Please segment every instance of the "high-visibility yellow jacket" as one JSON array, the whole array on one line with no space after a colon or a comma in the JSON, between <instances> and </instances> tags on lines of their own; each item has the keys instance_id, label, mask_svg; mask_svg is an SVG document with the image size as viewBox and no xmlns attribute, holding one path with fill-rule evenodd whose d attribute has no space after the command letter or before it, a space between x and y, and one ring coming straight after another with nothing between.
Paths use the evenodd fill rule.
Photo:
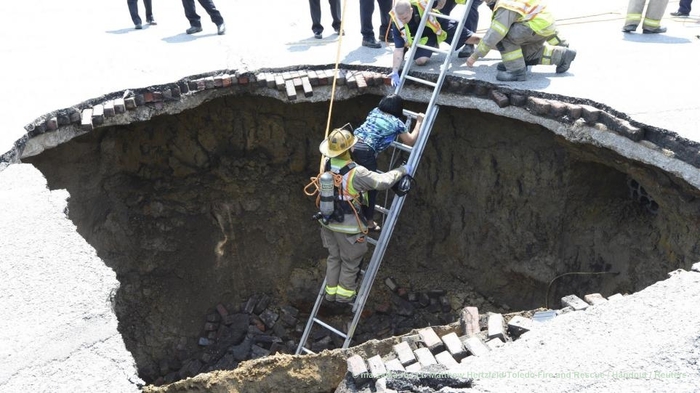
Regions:
<instances>
[{"instance_id":1,"label":"high-visibility yellow jacket","mask_svg":"<svg viewBox=\"0 0 700 393\"><path fill-rule=\"evenodd\" d=\"M393 8L389 13L392 20L397 27L402 37L408 46L412 45L413 38L408 25L401 22L396 15ZM434 32L437 37L438 45L447 38L447 32L444 31L438 20L434 16L430 16L426 23L426 27L430 28ZM426 10L426 5L422 1L416 0L411 0L411 5L418 10L421 20ZM428 42L428 37L422 37L419 42L424 45ZM433 10L434 12L438 12L437 10Z\"/></svg>"}]
</instances>

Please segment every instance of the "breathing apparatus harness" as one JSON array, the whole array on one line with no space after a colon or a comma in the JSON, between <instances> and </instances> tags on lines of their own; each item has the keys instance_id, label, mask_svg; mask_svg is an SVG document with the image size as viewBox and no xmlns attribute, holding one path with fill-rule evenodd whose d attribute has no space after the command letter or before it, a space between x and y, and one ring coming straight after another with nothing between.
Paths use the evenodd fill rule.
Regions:
<instances>
[{"instance_id":1,"label":"breathing apparatus harness","mask_svg":"<svg viewBox=\"0 0 700 393\"><path fill-rule=\"evenodd\" d=\"M364 201L363 193L359 193L357 197L346 199L346 195L343 186L343 177L357 166L356 162L351 162L341 168L337 173L331 170L331 160L327 159L325 166L325 172L321 173L317 176L311 178L311 182L304 189L305 193L310 196L318 193L316 200L316 206L320 209L312 216L312 220L320 220L324 225L328 225L332 221L340 223L344 222L345 214L353 214L363 234L367 234L367 223L364 215L360 213L360 208ZM310 186L315 186L315 190L309 192Z\"/></svg>"}]
</instances>

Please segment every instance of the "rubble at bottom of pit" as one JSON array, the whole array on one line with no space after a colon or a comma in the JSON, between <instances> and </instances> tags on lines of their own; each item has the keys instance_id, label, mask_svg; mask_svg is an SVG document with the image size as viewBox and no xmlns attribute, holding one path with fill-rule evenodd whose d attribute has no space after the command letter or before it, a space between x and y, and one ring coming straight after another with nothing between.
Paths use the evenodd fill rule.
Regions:
<instances>
[{"instance_id":1,"label":"rubble at bottom of pit","mask_svg":"<svg viewBox=\"0 0 700 393\"><path fill-rule=\"evenodd\" d=\"M160 360L153 384L159 386L215 370L235 370L241 362L279 353L294 354L309 317L308 311L289 305L276 305L273 298L266 294L255 294L241 304L219 304L206 312L199 337L182 337L170 358ZM389 290L389 296L364 310L353 340L353 346L372 339L382 339L403 335L421 327L447 325L460 319L465 304L476 304L488 310L507 310L507 306L496 307L491 299L486 299L468 287L466 293L452 294L440 289L416 291L400 286L390 277L383 282ZM314 326L306 346L316 353L343 347L343 339L319 326ZM332 326L344 332L352 317L350 307L324 303L319 311L319 317ZM481 323L487 323L483 315Z\"/></svg>"}]
</instances>

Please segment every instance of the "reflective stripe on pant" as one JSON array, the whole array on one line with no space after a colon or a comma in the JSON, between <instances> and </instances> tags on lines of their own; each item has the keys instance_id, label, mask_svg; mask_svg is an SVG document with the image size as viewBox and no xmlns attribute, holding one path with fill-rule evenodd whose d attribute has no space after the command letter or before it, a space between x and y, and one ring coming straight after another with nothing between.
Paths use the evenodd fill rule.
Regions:
<instances>
[{"instance_id":1,"label":"reflective stripe on pant","mask_svg":"<svg viewBox=\"0 0 700 393\"><path fill-rule=\"evenodd\" d=\"M643 28L652 29L660 27L660 22L666 9L669 0L630 0L628 7L625 25L631 25L638 26L642 18L642 12L646 3L648 3L646 12L644 16Z\"/></svg>"},{"instance_id":2,"label":"reflective stripe on pant","mask_svg":"<svg viewBox=\"0 0 700 393\"><path fill-rule=\"evenodd\" d=\"M321 227L321 236L324 247L328 249L329 254L327 259L326 282L326 293L330 295L335 295L337 301L350 300L355 294L357 287L357 277L362 259L367 251L368 247L363 235L359 234L350 235L342 233L334 232L324 227Z\"/></svg>"},{"instance_id":3,"label":"reflective stripe on pant","mask_svg":"<svg viewBox=\"0 0 700 393\"><path fill-rule=\"evenodd\" d=\"M503 62L507 70L512 71L526 67L525 60L536 60L539 62L542 56L543 46L545 42L545 38L536 34L531 28L521 23L517 23L512 25L505 38L496 45L501 54Z\"/></svg>"},{"instance_id":4,"label":"reflective stripe on pant","mask_svg":"<svg viewBox=\"0 0 700 393\"><path fill-rule=\"evenodd\" d=\"M542 47L542 51L539 64L546 65L560 65L563 59L563 55L566 51L566 47L553 46L546 44Z\"/></svg>"}]
</instances>

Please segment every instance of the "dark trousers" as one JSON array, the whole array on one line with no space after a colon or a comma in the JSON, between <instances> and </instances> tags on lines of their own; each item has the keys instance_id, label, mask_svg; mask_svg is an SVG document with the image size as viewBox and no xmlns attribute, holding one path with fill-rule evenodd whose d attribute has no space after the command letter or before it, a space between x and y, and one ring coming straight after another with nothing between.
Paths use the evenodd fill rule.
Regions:
<instances>
[{"instance_id":1,"label":"dark trousers","mask_svg":"<svg viewBox=\"0 0 700 393\"><path fill-rule=\"evenodd\" d=\"M378 167L377 158L376 160L377 155L374 150L362 142L358 142L355 146L352 155L353 160L358 164L372 171L377 171ZM368 223L372 223L373 219L378 191L374 190L370 190L368 193L368 206L362 205L362 212Z\"/></svg>"},{"instance_id":2,"label":"dark trousers","mask_svg":"<svg viewBox=\"0 0 700 393\"><path fill-rule=\"evenodd\" d=\"M465 22L465 26L469 31L475 32L477 28L479 19L478 7L482 4L483 0L473 0L467 18ZM453 9L456 5L455 0L447 0L445 5L440 12L444 14L449 15ZM440 18L441 24L447 23L447 20ZM445 24L442 28L446 29Z\"/></svg>"},{"instance_id":3,"label":"dark trousers","mask_svg":"<svg viewBox=\"0 0 700 393\"><path fill-rule=\"evenodd\" d=\"M138 7L137 0L127 0L128 7L131 15L132 20L135 25L141 25L142 21L139 15L138 11ZM146 14L146 20L150 22L153 20L152 9L152 0L143 0L145 8Z\"/></svg>"},{"instance_id":4,"label":"dark trousers","mask_svg":"<svg viewBox=\"0 0 700 393\"><path fill-rule=\"evenodd\" d=\"M679 12L685 14L689 14L691 10L691 6L692 0L680 0L678 11Z\"/></svg>"},{"instance_id":5,"label":"dark trousers","mask_svg":"<svg viewBox=\"0 0 700 393\"><path fill-rule=\"evenodd\" d=\"M322 33L324 29L321 23L321 9L320 0L309 0L309 4L312 21L312 31L316 34ZM341 5L340 0L329 0L329 1L333 22L332 26L334 30L339 31L341 23Z\"/></svg>"},{"instance_id":6,"label":"dark trousers","mask_svg":"<svg viewBox=\"0 0 700 393\"><path fill-rule=\"evenodd\" d=\"M196 13L194 0L181 0L185 11L185 14L190 23L191 27L201 27L201 20L200 16ZM216 8L212 0L197 0L203 8L204 8L211 18L212 22L218 26L225 22L224 21L220 13Z\"/></svg>"},{"instance_id":7,"label":"dark trousers","mask_svg":"<svg viewBox=\"0 0 700 393\"><path fill-rule=\"evenodd\" d=\"M454 21L450 21L446 24L441 24L447 35L445 42L458 49L465 44L467 39L472 35L472 32L465 27L459 33L456 43L453 44L458 32L457 30L458 22ZM426 31L430 31L427 35L428 39L426 44L427 46L438 47L437 37L427 26L424 30L423 36L426 36ZM428 49L422 48L417 48L414 56L414 60L421 57L426 57L430 58L434 52Z\"/></svg>"},{"instance_id":8,"label":"dark trousers","mask_svg":"<svg viewBox=\"0 0 700 393\"><path fill-rule=\"evenodd\" d=\"M360 0L360 11L361 33L364 39L374 39L375 37L373 29L372 18L374 10L374 0ZM384 39L383 38L390 26L390 19L389 12L392 10L393 0L376 0L379 6L380 14L380 27L379 31L380 39Z\"/></svg>"}]
</instances>

